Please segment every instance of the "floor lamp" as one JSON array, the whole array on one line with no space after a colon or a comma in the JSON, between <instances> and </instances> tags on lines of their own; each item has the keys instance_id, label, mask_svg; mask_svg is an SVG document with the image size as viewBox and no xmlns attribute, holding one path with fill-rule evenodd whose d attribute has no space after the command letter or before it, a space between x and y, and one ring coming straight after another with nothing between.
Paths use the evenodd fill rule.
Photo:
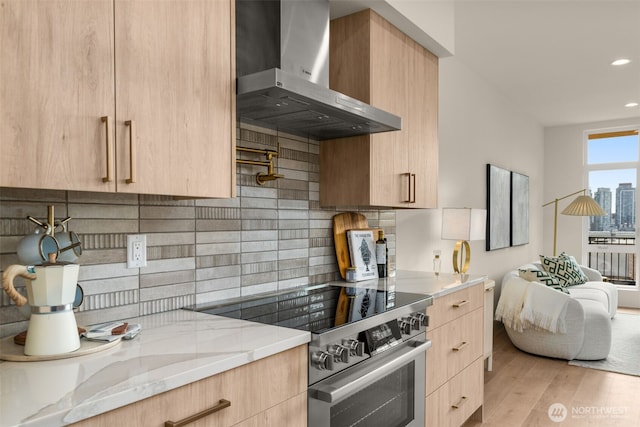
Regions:
<instances>
[{"instance_id":1,"label":"floor lamp","mask_svg":"<svg viewBox=\"0 0 640 427\"><path fill-rule=\"evenodd\" d=\"M582 193L561 212L563 215L582 216L604 216L606 214L599 204L592 198L585 194L587 189L583 189L567 195L553 200L541 206L544 207L554 203L554 228L553 255L556 256L557 238L558 203L558 201L568 198L577 194Z\"/></svg>"}]
</instances>

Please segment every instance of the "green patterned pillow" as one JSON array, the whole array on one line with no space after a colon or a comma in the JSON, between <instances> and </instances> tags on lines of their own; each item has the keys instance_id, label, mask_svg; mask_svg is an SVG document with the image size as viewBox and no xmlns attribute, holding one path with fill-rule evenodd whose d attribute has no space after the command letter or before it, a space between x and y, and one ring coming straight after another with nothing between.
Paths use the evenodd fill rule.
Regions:
<instances>
[{"instance_id":1,"label":"green patterned pillow","mask_svg":"<svg viewBox=\"0 0 640 427\"><path fill-rule=\"evenodd\" d=\"M561 286L568 286L577 285L585 283L588 279L577 263L574 257L570 256L563 252L559 257L547 257L543 255L540 255L541 264L546 271L559 280Z\"/></svg>"},{"instance_id":2,"label":"green patterned pillow","mask_svg":"<svg viewBox=\"0 0 640 427\"><path fill-rule=\"evenodd\" d=\"M579 265L574 256L569 255L564 252L562 252L558 257L562 259L568 260L572 262L579 270L585 282L589 280L587 276L582 270Z\"/></svg>"},{"instance_id":3,"label":"green patterned pillow","mask_svg":"<svg viewBox=\"0 0 640 427\"><path fill-rule=\"evenodd\" d=\"M569 292L566 287L561 285L559 279L553 276L547 272L536 269L519 269L519 277L520 277L528 281L532 281L539 282L554 289L564 293L569 294Z\"/></svg>"}]
</instances>

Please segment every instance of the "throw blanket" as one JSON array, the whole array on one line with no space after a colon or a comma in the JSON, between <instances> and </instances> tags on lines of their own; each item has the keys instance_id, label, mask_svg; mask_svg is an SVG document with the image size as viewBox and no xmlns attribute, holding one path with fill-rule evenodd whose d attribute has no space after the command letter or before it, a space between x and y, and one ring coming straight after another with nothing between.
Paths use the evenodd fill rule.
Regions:
<instances>
[{"instance_id":1,"label":"throw blanket","mask_svg":"<svg viewBox=\"0 0 640 427\"><path fill-rule=\"evenodd\" d=\"M501 293L496 309L495 316L495 320L500 321L510 328L520 332L524 329L520 315L524 305L526 292L529 282L516 276L511 278L502 284Z\"/></svg>"},{"instance_id":2,"label":"throw blanket","mask_svg":"<svg viewBox=\"0 0 640 427\"><path fill-rule=\"evenodd\" d=\"M529 282L519 277L511 277L502 287L500 299L497 306L495 318L514 330L521 332L526 328L540 329L556 333L566 333L566 326L564 322L566 310L570 295L557 291L538 282Z\"/></svg>"}]
</instances>

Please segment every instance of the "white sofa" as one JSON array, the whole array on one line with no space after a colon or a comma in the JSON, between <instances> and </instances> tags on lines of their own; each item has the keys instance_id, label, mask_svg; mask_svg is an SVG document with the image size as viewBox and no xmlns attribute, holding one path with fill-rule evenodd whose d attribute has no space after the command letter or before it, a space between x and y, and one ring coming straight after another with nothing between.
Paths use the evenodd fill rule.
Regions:
<instances>
[{"instance_id":1,"label":"white sofa","mask_svg":"<svg viewBox=\"0 0 640 427\"><path fill-rule=\"evenodd\" d=\"M509 272L504 276L502 283L503 292L497 308L503 303L502 296L510 294L504 292L506 286L532 286L529 290L545 293L548 297L550 291L557 292L550 297L557 296L566 300L566 304L561 313L560 323L562 331L551 332L535 325L515 325L503 318L499 318L497 309L495 319L503 321L508 335L514 345L525 352L549 357L565 359L596 360L608 357L611 345L611 319L615 316L618 303L618 294L615 286L602 280L601 274L597 271L584 266L579 266L588 278L586 283L568 287L569 296L535 281L529 282L519 277L519 269L543 269L541 263L531 263Z\"/></svg>"}]
</instances>

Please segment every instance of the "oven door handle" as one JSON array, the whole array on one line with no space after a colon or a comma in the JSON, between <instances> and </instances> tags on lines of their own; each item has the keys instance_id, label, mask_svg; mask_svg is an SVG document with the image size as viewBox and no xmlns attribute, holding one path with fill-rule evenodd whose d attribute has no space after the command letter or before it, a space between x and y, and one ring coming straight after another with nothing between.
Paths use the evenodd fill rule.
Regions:
<instances>
[{"instance_id":1,"label":"oven door handle","mask_svg":"<svg viewBox=\"0 0 640 427\"><path fill-rule=\"evenodd\" d=\"M311 387L315 398L322 401L330 403L336 402L374 383L397 369L431 347L431 340L424 341L415 341L407 345L402 348L389 351L389 356L378 366L368 372L360 373L352 378L343 385L337 386L329 383L316 385Z\"/></svg>"}]
</instances>

